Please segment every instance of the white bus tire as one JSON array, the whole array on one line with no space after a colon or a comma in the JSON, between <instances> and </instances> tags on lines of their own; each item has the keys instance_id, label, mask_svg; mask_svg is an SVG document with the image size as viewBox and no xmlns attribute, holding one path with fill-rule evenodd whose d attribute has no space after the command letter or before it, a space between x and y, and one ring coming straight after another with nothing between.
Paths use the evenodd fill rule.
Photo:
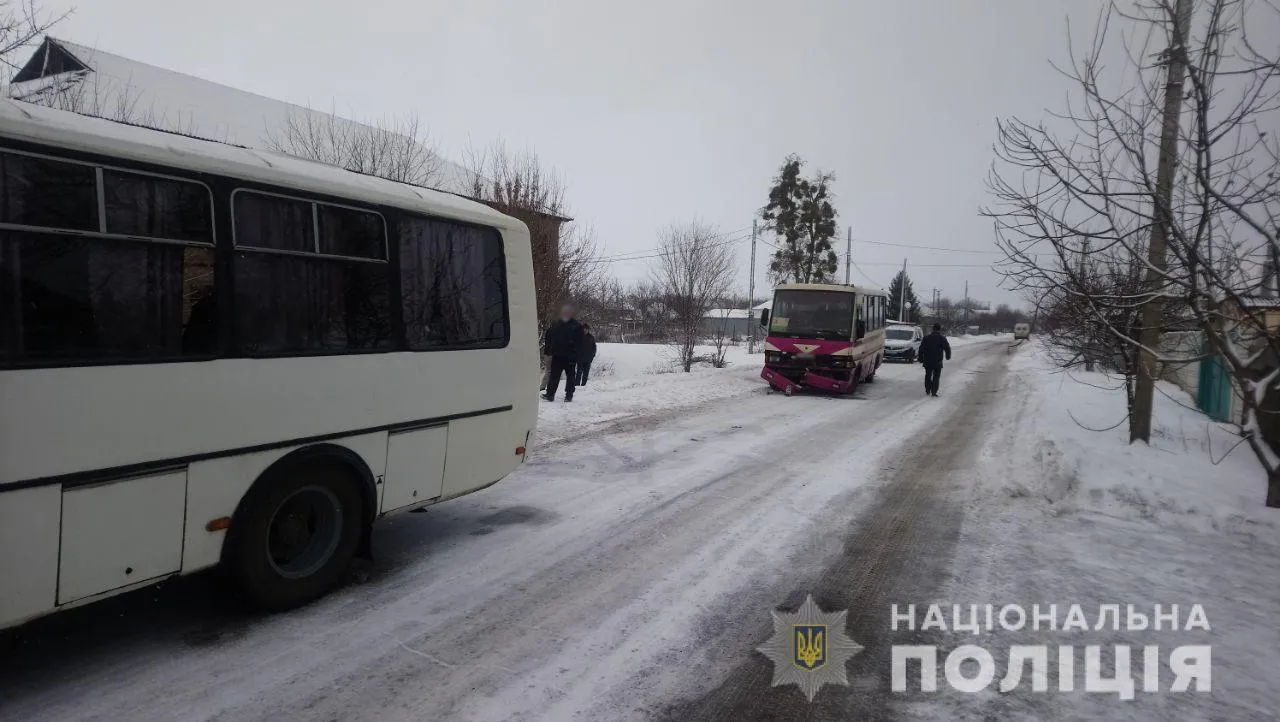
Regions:
<instances>
[{"instance_id":1,"label":"white bus tire","mask_svg":"<svg viewBox=\"0 0 1280 722\"><path fill-rule=\"evenodd\" d=\"M322 596L337 584L358 549L369 521L357 475L344 465L325 458L294 463L278 471L271 471L252 488L239 507L227 540L225 563L249 602L268 611L281 611L298 607Z\"/></svg>"}]
</instances>

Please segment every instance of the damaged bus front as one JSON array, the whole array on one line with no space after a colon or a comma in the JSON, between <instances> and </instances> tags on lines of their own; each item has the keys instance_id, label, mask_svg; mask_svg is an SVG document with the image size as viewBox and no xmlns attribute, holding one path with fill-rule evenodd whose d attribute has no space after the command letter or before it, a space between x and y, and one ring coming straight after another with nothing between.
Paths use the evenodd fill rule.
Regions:
<instances>
[{"instance_id":1,"label":"damaged bus front","mask_svg":"<svg viewBox=\"0 0 1280 722\"><path fill-rule=\"evenodd\" d=\"M771 310L762 314L762 323L766 326L765 361L761 376L775 389L790 395L795 391L810 388L840 394L852 392L858 383L871 382L883 358L884 336L887 314L887 294L879 290L849 285L823 284L786 284L776 288Z\"/></svg>"}]
</instances>

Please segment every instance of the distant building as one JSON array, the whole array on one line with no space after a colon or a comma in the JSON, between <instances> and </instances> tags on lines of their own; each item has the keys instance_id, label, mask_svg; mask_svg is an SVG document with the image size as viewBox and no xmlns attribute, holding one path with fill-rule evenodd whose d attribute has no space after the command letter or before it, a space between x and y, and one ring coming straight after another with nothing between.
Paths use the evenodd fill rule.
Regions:
<instances>
[{"instance_id":1,"label":"distant building","mask_svg":"<svg viewBox=\"0 0 1280 722\"><path fill-rule=\"evenodd\" d=\"M755 312L752 320L747 309L712 309L703 316L703 326L706 336L715 336L720 335L732 339L745 339L748 335L751 324L759 322L759 311Z\"/></svg>"}]
</instances>

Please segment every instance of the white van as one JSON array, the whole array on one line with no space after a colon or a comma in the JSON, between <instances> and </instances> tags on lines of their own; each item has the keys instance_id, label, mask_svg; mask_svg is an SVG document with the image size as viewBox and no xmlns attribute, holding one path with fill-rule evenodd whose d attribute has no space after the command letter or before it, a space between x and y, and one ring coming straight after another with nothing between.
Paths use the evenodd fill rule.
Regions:
<instances>
[{"instance_id":1,"label":"white van","mask_svg":"<svg viewBox=\"0 0 1280 722\"><path fill-rule=\"evenodd\" d=\"M921 327L917 325L900 324L886 326L885 333L885 342L884 354L885 360L899 360L914 363L917 357L920 345L924 335Z\"/></svg>"}]
</instances>

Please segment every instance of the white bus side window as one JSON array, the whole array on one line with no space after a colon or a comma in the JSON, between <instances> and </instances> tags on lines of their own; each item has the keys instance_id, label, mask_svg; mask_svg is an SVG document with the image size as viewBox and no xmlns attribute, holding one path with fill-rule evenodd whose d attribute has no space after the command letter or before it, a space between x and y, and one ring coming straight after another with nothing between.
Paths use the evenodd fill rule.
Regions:
<instances>
[{"instance_id":1,"label":"white bus side window","mask_svg":"<svg viewBox=\"0 0 1280 722\"><path fill-rule=\"evenodd\" d=\"M404 217L399 222L399 251L404 328L409 349L420 350L481 346L500 347L507 343L506 283L502 239L497 230L426 218Z\"/></svg>"},{"instance_id":2,"label":"white bus side window","mask_svg":"<svg viewBox=\"0 0 1280 722\"><path fill-rule=\"evenodd\" d=\"M236 332L243 353L276 355L390 350L394 343L390 311L389 276L382 216L369 211L239 190L233 194L236 253L234 259Z\"/></svg>"},{"instance_id":3,"label":"white bus side window","mask_svg":"<svg viewBox=\"0 0 1280 722\"><path fill-rule=\"evenodd\" d=\"M158 177L147 176L107 169L103 173L105 229L108 233L204 243L214 243L211 198L207 188L199 184Z\"/></svg>"},{"instance_id":4,"label":"white bus side window","mask_svg":"<svg viewBox=\"0 0 1280 722\"><path fill-rule=\"evenodd\" d=\"M216 336L212 316L197 330L187 328L200 301L211 297L213 284L212 203L207 189L199 184L45 158L0 152L0 271L0 362L34 365L173 359L212 353ZM100 199L97 175L101 174L103 193Z\"/></svg>"},{"instance_id":5,"label":"white bus side window","mask_svg":"<svg viewBox=\"0 0 1280 722\"><path fill-rule=\"evenodd\" d=\"M0 161L0 222L34 228L99 231L96 172L93 166L19 154L1 153Z\"/></svg>"}]
</instances>

